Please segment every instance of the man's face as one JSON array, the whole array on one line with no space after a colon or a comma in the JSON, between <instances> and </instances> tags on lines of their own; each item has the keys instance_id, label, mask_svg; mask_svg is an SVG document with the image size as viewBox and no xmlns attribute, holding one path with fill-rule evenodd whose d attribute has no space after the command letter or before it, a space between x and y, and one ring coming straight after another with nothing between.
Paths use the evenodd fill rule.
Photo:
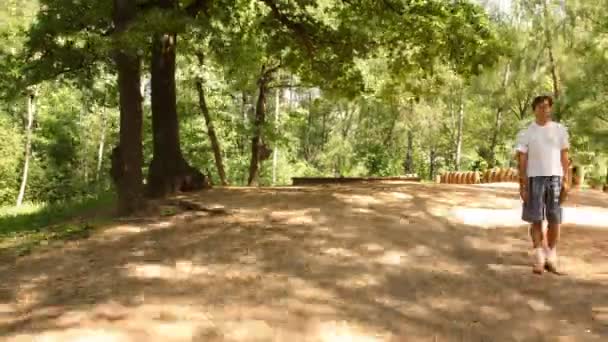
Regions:
<instances>
[{"instance_id":1,"label":"man's face","mask_svg":"<svg viewBox=\"0 0 608 342\"><path fill-rule=\"evenodd\" d=\"M545 100L536 106L535 111L536 119L547 120L551 117L551 113L552 107L548 100Z\"/></svg>"}]
</instances>

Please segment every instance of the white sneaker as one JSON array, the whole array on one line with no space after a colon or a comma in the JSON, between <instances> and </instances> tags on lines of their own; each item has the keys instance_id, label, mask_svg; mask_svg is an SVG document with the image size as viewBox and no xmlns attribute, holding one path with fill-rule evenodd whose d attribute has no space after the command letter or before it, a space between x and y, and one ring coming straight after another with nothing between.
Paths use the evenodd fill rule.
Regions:
<instances>
[{"instance_id":1,"label":"white sneaker","mask_svg":"<svg viewBox=\"0 0 608 342\"><path fill-rule=\"evenodd\" d=\"M557 268L558 262L558 258L557 254L556 249L550 249L546 252L546 256L545 267L547 271L555 273L558 273Z\"/></svg>"},{"instance_id":2,"label":"white sneaker","mask_svg":"<svg viewBox=\"0 0 608 342\"><path fill-rule=\"evenodd\" d=\"M546 261L545 252L542 248L536 248L534 251L534 259L533 272L537 274L542 274L546 265Z\"/></svg>"}]
</instances>

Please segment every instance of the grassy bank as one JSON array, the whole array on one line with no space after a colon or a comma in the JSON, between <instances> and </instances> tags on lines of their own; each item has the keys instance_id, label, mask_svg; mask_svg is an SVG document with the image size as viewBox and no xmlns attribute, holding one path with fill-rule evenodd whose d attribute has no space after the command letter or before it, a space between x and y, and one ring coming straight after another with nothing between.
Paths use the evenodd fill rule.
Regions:
<instances>
[{"instance_id":1,"label":"grassy bank","mask_svg":"<svg viewBox=\"0 0 608 342\"><path fill-rule=\"evenodd\" d=\"M15 253L20 255L27 254L33 247L67 240L87 237L93 228L111 219L111 213L115 200L114 195L109 193L99 194L62 203L44 204L27 203L19 207L0 207L0 250L4 252Z\"/></svg>"}]
</instances>

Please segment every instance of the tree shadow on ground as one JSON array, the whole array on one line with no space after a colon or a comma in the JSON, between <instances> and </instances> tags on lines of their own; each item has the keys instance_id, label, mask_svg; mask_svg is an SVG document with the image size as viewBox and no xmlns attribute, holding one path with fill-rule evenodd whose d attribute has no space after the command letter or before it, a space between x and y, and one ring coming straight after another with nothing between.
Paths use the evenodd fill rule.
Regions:
<instances>
[{"instance_id":1,"label":"tree shadow on ground","mask_svg":"<svg viewBox=\"0 0 608 342\"><path fill-rule=\"evenodd\" d=\"M397 341L435 338L441 341L496 341L549 340L563 335L579 341L608 337L607 322L601 312L608 307L608 285L600 273L607 268L608 232L565 226L561 248L568 275L560 277L551 275L533 276L529 267L529 245L525 229L503 228L488 230L457 223L439 213L453 205L478 205L495 191L409 184L336 188L264 189L258 192L245 189L217 189L186 198L206 206L222 205L231 210L229 215L214 215L203 212L178 212L174 218L148 217L146 222L118 224L85 240L40 252L0 268L3 280L0 296L4 308L0 312L0 336L54 334L60 340L66 331L97 327L149 341L213 340L258 341L309 341L393 339Z\"/></svg>"}]
</instances>

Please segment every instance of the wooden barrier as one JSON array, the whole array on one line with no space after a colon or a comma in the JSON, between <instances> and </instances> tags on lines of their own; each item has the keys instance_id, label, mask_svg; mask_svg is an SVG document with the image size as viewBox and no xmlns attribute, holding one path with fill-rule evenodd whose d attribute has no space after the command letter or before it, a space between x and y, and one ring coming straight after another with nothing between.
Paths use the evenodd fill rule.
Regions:
<instances>
[{"instance_id":1,"label":"wooden barrier","mask_svg":"<svg viewBox=\"0 0 608 342\"><path fill-rule=\"evenodd\" d=\"M494 169L489 169L482 172L478 171L458 172L453 171L451 172L444 172L439 178L439 182L442 184L475 184L486 183L509 182L518 182L518 170L513 168L504 168L502 169L496 168Z\"/></svg>"}]
</instances>

